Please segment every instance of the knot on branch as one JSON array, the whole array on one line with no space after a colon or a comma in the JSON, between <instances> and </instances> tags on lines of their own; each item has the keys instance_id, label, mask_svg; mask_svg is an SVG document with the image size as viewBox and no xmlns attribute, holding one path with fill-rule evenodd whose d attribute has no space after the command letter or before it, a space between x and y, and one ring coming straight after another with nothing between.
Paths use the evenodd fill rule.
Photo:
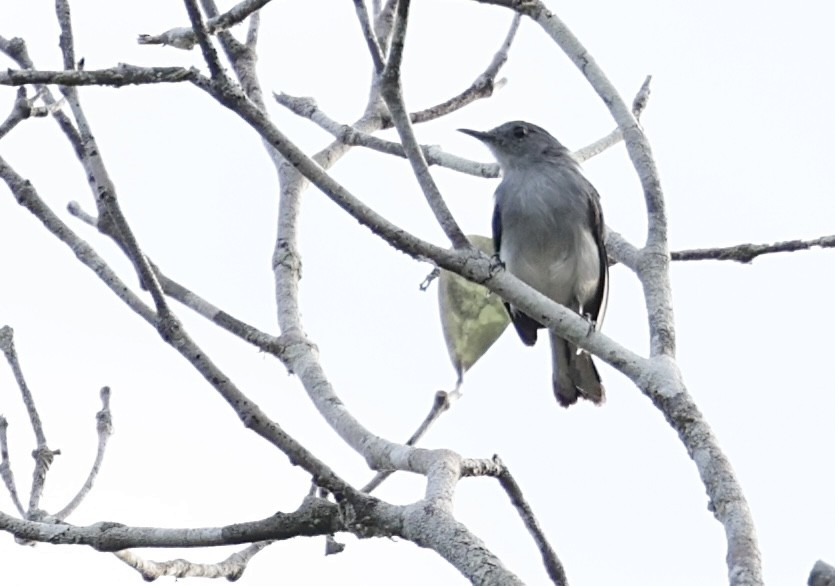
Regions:
<instances>
[{"instance_id":1,"label":"knot on branch","mask_svg":"<svg viewBox=\"0 0 835 586\"><path fill-rule=\"evenodd\" d=\"M34 449L31 456L35 459L37 468L43 470L44 474L48 470L54 460L54 457L61 454L61 450L51 450L45 446Z\"/></svg>"},{"instance_id":2,"label":"knot on branch","mask_svg":"<svg viewBox=\"0 0 835 586\"><path fill-rule=\"evenodd\" d=\"M281 268L297 273L299 279L302 277L302 263L300 257L293 244L288 239L279 239L272 257L272 269L275 270Z\"/></svg>"}]
</instances>

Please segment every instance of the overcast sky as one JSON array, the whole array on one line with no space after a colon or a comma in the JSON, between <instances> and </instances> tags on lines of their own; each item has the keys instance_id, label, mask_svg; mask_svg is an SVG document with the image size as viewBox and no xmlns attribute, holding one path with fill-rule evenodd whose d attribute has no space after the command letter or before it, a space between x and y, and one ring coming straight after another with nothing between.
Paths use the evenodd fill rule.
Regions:
<instances>
[{"instance_id":1,"label":"overcast sky","mask_svg":"<svg viewBox=\"0 0 835 586\"><path fill-rule=\"evenodd\" d=\"M628 102L650 73L653 93L643 119L666 193L672 250L817 237L835 232L832 84L835 49L831 28L835 10L828 3L718 2L549 2L582 41ZM142 526L210 526L255 519L296 508L309 487L309 476L241 425L231 408L149 326L126 308L2 187L0 191L0 325L10 325L52 449L61 449L48 478L42 508L55 513L78 490L94 458L98 390L110 385L115 431L96 488L70 521L78 525L107 520ZM515 474L574 584L719 584L727 581L724 530L711 514L695 466L662 416L625 377L598 361L609 394L606 405L559 409L552 395L547 344L526 349L512 332L506 333L465 378L464 397L431 431L424 445L453 449L468 457L500 456ZM763 256L750 265L713 262L675 264L672 273L679 361L686 383L736 470L757 526L767 583L802 584L816 559L835 560L835 479L830 462L835 441L832 341L833 250ZM256 134L195 87L184 85L81 90L82 100L125 211L145 252L168 274L235 316L276 333L271 263L277 205L275 174ZM431 268L393 250L314 189L305 193L300 245L303 258L302 320L342 401L369 429L390 440L405 440L425 414L437 389L452 387L455 378L440 331L435 288L423 294L417 287ZM503 73L508 83L495 97L418 128L418 139L458 155L489 162L487 149L454 129L484 129L519 118L545 127L572 149L608 133L615 123L581 75L537 25L524 21ZM314 97L329 116L346 123L358 116L367 96L370 64L351 1L273 2L263 10L259 69L264 89ZM404 66L406 101L412 110L435 104L466 88L490 61L512 20L509 11L468 1L414 1ZM436 554L403 541L342 537L347 551L325 558L323 539L298 539L275 545L255 557L241 580L245 584L465 584L465 580ZM183 307L174 305L186 328L233 380L287 430L357 487L371 478L363 462L324 424L301 387L276 360L224 335ZM90 1L72 3L77 53L91 70L126 62L139 65L201 65L199 53L136 45L137 34L156 34L187 22L182 2L160 0L125 3ZM83 173L54 122L33 118L0 141L0 154L136 288L136 278L113 244L64 211L69 200L95 210ZM421 236L446 245L405 161L356 149L332 171L336 178L389 219ZM548 581L536 550L495 480L463 480L457 491L456 514L529 585ZM0 582L140 583L141 577L111 556L80 547L20 546L0 535ZM601 195L607 224L639 246L646 232L645 207L636 175L621 144L583 166ZM50 3L0 4L0 36L26 38L32 59L44 70L61 67L57 27ZM644 356L648 351L645 306L634 274L615 266L604 332ZM439 169L432 173L466 233L488 234L495 182ZM13 470L24 494L31 478L32 433L9 368L0 366L0 412L8 418ZM330 138L313 125L270 103L276 124L310 153ZM378 496L400 504L422 498L424 480L401 472L381 487ZM235 550L149 552L148 558L219 561ZM12 107L14 90L0 90L0 110ZM11 500L0 490L0 511L13 512Z\"/></svg>"}]
</instances>

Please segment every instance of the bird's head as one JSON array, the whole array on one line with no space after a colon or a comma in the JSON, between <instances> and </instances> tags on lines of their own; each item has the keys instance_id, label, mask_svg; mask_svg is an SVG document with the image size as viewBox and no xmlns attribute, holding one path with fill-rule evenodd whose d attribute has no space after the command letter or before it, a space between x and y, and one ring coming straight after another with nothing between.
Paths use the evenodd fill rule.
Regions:
<instances>
[{"instance_id":1,"label":"bird's head","mask_svg":"<svg viewBox=\"0 0 835 586\"><path fill-rule=\"evenodd\" d=\"M531 123L520 121L511 121L485 132L467 129L459 129L459 131L478 139L484 143L492 152L503 169L524 167L530 164L552 159L568 153L567 149L544 129Z\"/></svg>"}]
</instances>

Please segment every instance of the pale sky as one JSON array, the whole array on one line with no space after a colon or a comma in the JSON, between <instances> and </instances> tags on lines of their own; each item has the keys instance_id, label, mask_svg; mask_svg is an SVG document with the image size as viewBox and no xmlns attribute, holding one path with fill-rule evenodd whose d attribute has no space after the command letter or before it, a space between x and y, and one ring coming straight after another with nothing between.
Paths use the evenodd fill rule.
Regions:
<instances>
[{"instance_id":1,"label":"pale sky","mask_svg":"<svg viewBox=\"0 0 835 586\"><path fill-rule=\"evenodd\" d=\"M642 120L657 161L666 197L672 250L810 238L835 233L832 155L835 42L830 31L835 9L826 3L724 2L638 2L550 2L629 102L647 74L653 74L652 95ZM50 448L62 450L49 473L42 507L54 513L79 489L93 461L98 390L110 385L115 431L95 489L69 522L82 525L105 520L140 526L201 527L251 520L295 509L309 488L309 476L244 427L215 391L2 188L0 192L0 325L13 326L24 373L38 403ZM711 514L695 466L662 416L627 379L598 360L608 394L607 404L559 409L551 392L547 344L528 349L509 330L466 376L463 399L435 425L422 445L455 450L468 457L500 456L518 479L573 584L695 585L727 583L724 530ZM740 477L757 529L767 583L803 584L815 560L835 561L835 476L829 463L835 441L832 342L833 250L759 257L752 265L712 262L675 264L672 272L679 362L686 384ZM275 174L256 133L200 91L187 85L81 90L81 97L125 212L144 250L165 272L226 311L276 334L271 258L277 205ZM404 441L423 417L437 389L452 387L455 378L440 331L435 288L424 294L417 287L432 267L401 255L312 188L304 196L300 246L303 258L302 319L340 399L373 433ZM455 128L486 129L515 118L543 126L573 149L609 133L615 123L582 76L537 25L525 21L503 72L508 84L494 97L417 129L419 141L479 161L490 161L487 150ZM346 123L358 116L367 96L370 63L351 1L275 2L263 9L259 67L264 90L314 97L331 117ZM404 66L406 102L412 110L432 105L466 88L490 61L512 20L510 11L469 1L414 1ZM254 558L241 580L242 584L465 584L465 580L436 554L403 541L339 537L348 547L341 555L324 557L324 538L292 540L274 545ZM357 487L372 477L363 463L322 421L299 383L276 360L226 336L182 306L172 304L190 333L239 386L290 433ZM137 34L156 34L187 22L181 2L117 3L90 0L72 3L77 49L88 70L116 65L202 65L199 53L136 45ZM138 291L132 269L112 243L64 211L70 200L95 210L83 173L54 121L33 118L0 140L0 153ZM405 161L357 148L333 169L333 176L390 220L436 243L447 245ZM458 486L455 514L528 584L548 583L535 547L495 480L465 479ZM72 546L21 547L2 534L0 580L5 584L71 582L141 584L141 577L110 555ZM639 246L646 224L643 196L622 144L583 165L600 193L607 224ZM50 3L0 4L0 36L22 36L39 68L59 69L58 29ZM648 351L645 305L635 276L619 265L613 268L605 333L644 356ZM433 168L435 178L465 233L489 234L495 182ZM24 498L31 478L32 433L9 368L0 365L0 412L8 419L13 471ZM279 127L310 153L329 142L326 133L271 102L269 109ZM404 504L423 497L424 479L400 472L379 489L379 497ZM221 560L237 548L220 551L142 551L149 559ZM0 489L0 511L14 511L9 495ZM0 108L11 108L14 92L4 88Z\"/></svg>"}]
</instances>

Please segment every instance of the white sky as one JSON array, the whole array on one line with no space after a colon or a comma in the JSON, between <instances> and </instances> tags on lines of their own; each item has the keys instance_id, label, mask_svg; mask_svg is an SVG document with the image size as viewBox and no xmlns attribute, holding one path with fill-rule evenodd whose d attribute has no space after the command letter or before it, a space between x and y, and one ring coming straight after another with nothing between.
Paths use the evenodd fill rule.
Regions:
<instances>
[{"instance_id":1,"label":"white sky","mask_svg":"<svg viewBox=\"0 0 835 586\"><path fill-rule=\"evenodd\" d=\"M822 2L779 3L630 1L551 3L629 101L647 74L653 74L653 93L643 119L659 166L669 212L671 245L674 249L807 238L833 233L835 169L832 164L833 8ZM294 510L307 490L309 477L242 425L218 395L141 320L134 316L3 188L0 192L0 324L12 325L25 374L40 407L50 448L63 450L50 471L42 507L55 512L76 492L93 462L99 387L112 386L115 432L96 489L70 521L80 525L105 520L145 526L214 526ZM546 344L528 350L509 332L466 377L464 399L434 427L424 444L479 458L499 454L517 477L574 584L713 584L726 582L724 531L710 513L695 467L662 417L624 377L602 365L608 404L560 410L552 396ZM759 258L751 266L707 262L673 266L679 361L687 384L735 467L756 521L767 582L803 584L816 558L835 560L835 476L829 463L835 442L832 346L832 250ZM145 251L165 272L229 312L275 333L271 263L277 205L275 176L256 134L200 91L186 85L82 90L81 95L122 204ZM305 193L301 232L303 321L341 398L370 430L392 440L405 439L428 410L434 392L454 382L438 322L435 289L422 294L417 286L431 267L412 262L361 227L315 189ZM536 25L525 21L503 74L509 83L497 96L418 129L419 140L474 159L489 160L487 150L453 129L490 127L517 117L542 125L574 149L609 132L614 122L582 77ZM366 98L370 65L350 1L276 2L263 11L259 66L265 90L313 96L330 116L346 123L357 116ZM468 86L490 60L511 20L509 11L468 2L415 1L405 65L406 101L413 110L433 104ZM464 584L463 578L435 554L406 543L339 536L348 549L325 559L323 539L300 539L275 545L252 560L241 583ZM320 420L300 386L276 361L220 333L185 308L174 307L189 331L234 381L294 436L357 486L371 478L363 463ZM123 62L145 65L199 65L199 54L136 45L135 37L186 24L185 10L179 1L116 3L89 0L72 4L78 54L90 70ZM0 142L0 152L133 286L137 281L113 245L63 211L71 199L94 209L80 166L53 121L28 120ZM388 218L440 244L444 240L404 161L356 149L332 171L335 177ZM455 513L530 585L547 583L537 552L495 481L470 478L459 485ZM0 538L3 584L73 580L90 584L139 583L141 577L108 555L77 547L20 547L7 535ZM607 223L637 244L642 243L646 217L638 182L621 145L584 165L602 196ZM39 68L61 67L51 3L0 5L0 35L24 37ZM648 351L644 304L634 275L614 267L605 333L639 352ZM433 174L465 232L488 234L494 183L436 169ZM0 412L8 418L14 471L22 493L30 483L32 435L9 369L0 366ZM273 104L275 122L308 151L327 144L326 134ZM422 479L401 473L382 486L379 496L400 504L422 497ZM152 551L150 559L221 560L229 551ZM11 108L13 90L0 90L0 108ZM0 490L0 510L12 512L11 500Z\"/></svg>"}]
</instances>

